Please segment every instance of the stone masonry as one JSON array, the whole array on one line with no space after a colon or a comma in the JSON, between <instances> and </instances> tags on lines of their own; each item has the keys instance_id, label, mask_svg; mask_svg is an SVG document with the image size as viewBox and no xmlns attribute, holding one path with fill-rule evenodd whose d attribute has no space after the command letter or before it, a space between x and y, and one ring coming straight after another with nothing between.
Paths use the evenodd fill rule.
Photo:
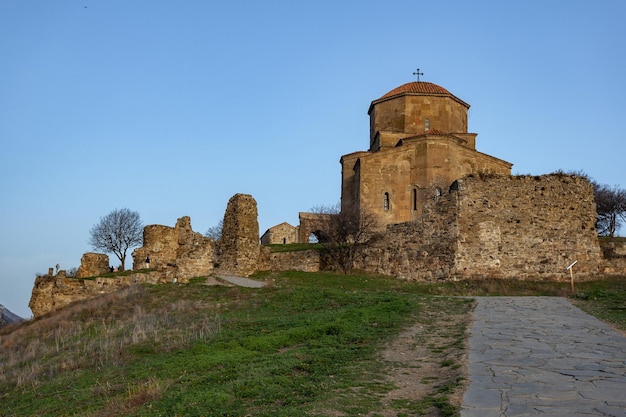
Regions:
<instances>
[{"instance_id":1,"label":"stone masonry","mask_svg":"<svg viewBox=\"0 0 626 417\"><path fill-rule=\"evenodd\" d=\"M83 278L101 275L109 272L109 259L108 255L99 253L85 253L81 259L81 264L77 271L76 278Z\"/></svg>"},{"instance_id":2,"label":"stone masonry","mask_svg":"<svg viewBox=\"0 0 626 417\"><path fill-rule=\"evenodd\" d=\"M53 267L48 274L36 278L29 306L36 317L61 308L73 302L87 299L134 284L147 283L155 284L170 282L186 283L190 278L212 275L215 264L222 263L224 272L247 276L256 271L259 260L260 251L256 202L250 195L237 194L230 200L224 219L224 226L220 244L192 230L190 218L185 216L177 220L175 227L159 225L149 225L144 228L144 245L133 251L133 269L136 273L106 277L100 276L109 272L109 258L106 254L88 253L83 256L77 278L67 277L64 270L53 276ZM285 265L277 260L270 262L269 256L264 264ZM146 270L145 257L150 257L150 268ZM215 248L219 245L219 254Z\"/></svg>"},{"instance_id":3,"label":"stone masonry","mask_svg":"<svg viewBox=\"0 0 626 417\"><path fill-rule=\"evenodd\" d=\"M291 226L288 222L284 222L280 224L272 227L267 230L261 237L261 244L265 245L270 244L284 244L299 243L299 233L298 235L299 227Z\"/></svg>"},{"instance_id":4,"label":"stone masonry","mask_svg":"<svg viewBox=\"0 0 626 417\"><path fill-rule=\"evenodd\" d=\"M178 219L175 228L159 225L152 225L144 227L144 246L133 251L133 270L144 269L146 257L150 257L150 267L163 272L170 281L186 282L193 277L210 275L213 271L215 260L215 250L213 240L193 231L191 225L191 219L187 216Z\"/></svg>"},{"instance_id":5,"label":"stone masonry","mask_svg":"<svg viewBox=\"0 0 626 417\"><path fill-rule=\"evenodd\" d=\"M55 275L49 274L36 277L29 304L35 318L66 306L73 302L80 301L98 296L102 294L109 293L134 284L147 283L153 284L164 283L164 276L155 271L147 273L138 273L111 278L97 277L87 279L67 278L65 271L61 270Z\"/></svg>"},{"instance_id":6,"label":"stone masonry","mask_svg":"<svg viewBox=\"0 0 626 417\"><path fill-rule=\"evenodd\" d=\"M417 221L388 226L387 231L361 252L355 267L411 280L435 280L486 277L518 279L557 279L565 277L564 268L577 259L576 274L580 277L589 277L600 272L601 254L595 227L596 214L592 188L586 179L575 176L556 174L537 177L529 176L491 176L487 178L471 175L454 183L450 190L431 206L426 208L422 217Z\"/></svg>"},{"instance_id":7,"label":"stone masonry","mask_svg":"<svg viewBox=\"0 0 626 417\"><path fill-rule=\"evenodd\" d=\"M466 278L480 276L521 278L557 278L562 276L565 267L577 260L576 271L578 275L597 274L601 254L595 224L597 217L592 185L586 179L576 176L555 174L542 176L498 177L485 181L477 177L469 177L459 182L458 199L458 238L455 265L457 275Z\"/></svg>"},{"instance_id":8,"label":"stone masonry","mask_svg":"<svg viewBox=\"0 0 626 417\"><path fill-rule=\"evenodd\" d=\"M256 202L252 196L245 194L236 194L229 200L225 214L223 224L222 236L218 243L219 267L221 273L233 274L247 277L256 271L260 252L258 215Z\"/></svg>"}]
</instances>

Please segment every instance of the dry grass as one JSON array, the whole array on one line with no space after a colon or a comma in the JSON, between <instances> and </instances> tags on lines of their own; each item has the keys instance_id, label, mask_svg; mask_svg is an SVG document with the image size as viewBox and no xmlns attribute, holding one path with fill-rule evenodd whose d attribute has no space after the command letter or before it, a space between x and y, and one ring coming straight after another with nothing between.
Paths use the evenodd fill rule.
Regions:
<instances>
[{"instance_id":1,"label":"dry grass","mask_svg":"<svg viewBox=\"0 0 626 417\"><path fill-rule=\"evenodd\" d=\"M125 289L83 302L73 304L59 311L44 316L0 334L0 351L4 352L0 359L0 367L4 370L0 375L0 388L3 384L14 383L19 387L28 386L37 386L42 379L51 379L60 374L87 366L103 367L112 364L122 364L127 357L127 349L133 346L158 344L163 350L172 350L196 340L203 340L220 330L220 319L218 313L189 320L188 311L207 310L208 304L200 300L176 300L167 305L146 307L149 295L142 286L133 286Z\"/></svg>"}]
</instances>

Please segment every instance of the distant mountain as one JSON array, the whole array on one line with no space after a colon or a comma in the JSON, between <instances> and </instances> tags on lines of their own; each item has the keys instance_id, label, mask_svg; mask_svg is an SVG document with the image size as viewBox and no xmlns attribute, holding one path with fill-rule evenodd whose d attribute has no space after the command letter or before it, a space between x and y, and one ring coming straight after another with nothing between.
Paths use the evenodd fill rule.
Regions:
<instances>
[{"instance_id":1,"label":"distant mountain","mask_svg":"<svg viewBox=\"0 0 626 417\"><path fill-rule=\"evenodd\" d=\"M24 319L10 311L2 305L0 303L0 327L4 326L5 325L17 322L23 321Z\"/></svg>"}]
</instances>

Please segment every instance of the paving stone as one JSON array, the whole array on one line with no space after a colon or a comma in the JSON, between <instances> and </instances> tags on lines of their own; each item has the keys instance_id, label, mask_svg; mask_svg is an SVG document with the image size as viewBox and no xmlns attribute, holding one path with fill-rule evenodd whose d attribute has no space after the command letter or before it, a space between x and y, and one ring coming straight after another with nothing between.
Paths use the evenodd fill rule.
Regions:
<instances>
[{"instance_id":1,"label":"paving stone","mask_svg":"<svg viewBox=\"0 0 626 417\"><path fill-rule=\"evenodd\" d=\"M550 417L559 416L576 417L613 416L626 417L626 337L593 317L586 314L561 297L478 297L471 332L468 370L470 383L463 399L461 417L488 416L510 417L541 416Z\"/></svg>"}]
</instances>

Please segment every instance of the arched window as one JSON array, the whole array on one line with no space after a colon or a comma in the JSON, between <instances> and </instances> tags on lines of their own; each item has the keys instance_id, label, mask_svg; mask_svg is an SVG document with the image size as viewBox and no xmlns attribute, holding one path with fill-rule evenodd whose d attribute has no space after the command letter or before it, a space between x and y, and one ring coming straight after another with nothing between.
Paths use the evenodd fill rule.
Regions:
<instances>
[{"instance_id":1,"label":"arched window","mask_svg":"<svg viewBox=\"0 0 626 417\"><path fill-rule=\"evenodd\" d=\"M390 197L388 192L385 192L384 197L384 210L387 211L390 209Z\"/></svg>"},{"instance_id":2,"label":"arched window","mask_svg":"<svg viewBox=\"0 0 626 417\"><path fill-rule=\"evenodd\" d=\"M430 122L429 118L426 118L425 121L425 131L429 131L430 129Z\"/></svg>"},{"instance_id":3,"label":"arched window","mask_svg":"<svg viewBox=\"0 0 626 417\"><path fill-rule=\"evenodd\" d=\"M412 196L412 206L414 211L417 210L417 189L413 189Z\"/></svg>"}]
</instances>

